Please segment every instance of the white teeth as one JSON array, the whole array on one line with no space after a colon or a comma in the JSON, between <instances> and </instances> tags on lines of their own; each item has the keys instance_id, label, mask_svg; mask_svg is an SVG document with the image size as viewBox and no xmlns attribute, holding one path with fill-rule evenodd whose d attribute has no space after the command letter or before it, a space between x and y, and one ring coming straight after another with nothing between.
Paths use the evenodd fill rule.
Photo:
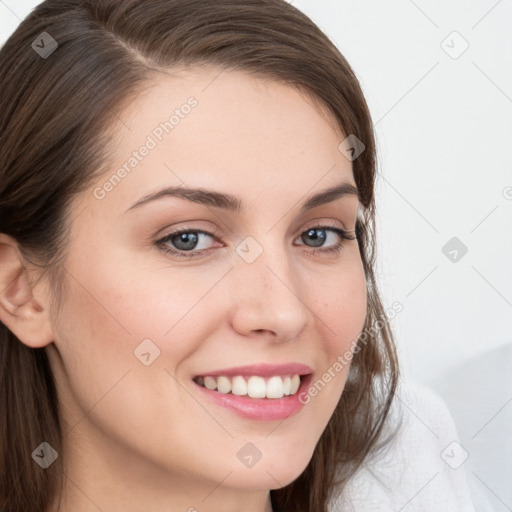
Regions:
<instances>
[{"instance_id":1,"label":"white teeth","mask_svg":"<svg viewBox=\"0 0 512 512\"><path fill-rule=\"evenodd\" d=\"M266 394L267 398L282 398L284 395L284 386L283 381L279 376L275 376L270 378L267 384Z\"/></svg>"},{"instance_id":2,"label":"white teeth","mask_svg":"<svg viewBox=\"0 0 512 512\"><path fill-rule=\"evenodd\" d=\"M211 390L215 390L217 387L217 383L214 377L207 376L205 377L204 378L204 386L209 389Z\"/></svg>"},{"instance_id":3,"label":"white teeth","mask_svg":"<svg viewBox=\"0 0 512 512\"><path fill-rule=\"evenodd\" d=\"M231 382L228 377L220 376L217 380L217 388L218 392L225 394L229 393L231 390Z\"/></svg>"},{"instance_id":4,"label":"white teeth","mask_svg":"<svg viewBox=\"0 0 512 512\"><path fill-rule=\"evenodd\" d=\"M248 395L253 398L265 398L266 394L266 387L264 378L256 376L251 376L248 381L248 386L247 384L248 391Z\"/></svg>"},{"instance_id":5,"label":"white teeth","mask_svg":"<svg viewBox=\"0 0 512 512\"><path fill-rule=\"evenodd\" d=\"M288 376L287 375L283 381L283 386L284 394L286 395L290 395L291 393L291 378Z\"/></svg>"},{"instance_id":6,"label":"white teeth","mask_svg":"<svg viewBox=\"0 0 512 512\"><path fill-rule=\"evenodd\" d=\"M301 380L299 374L291 376L273 376L269 378L265 378L260 376L252 376L248 377L238 376L231 377L225 376L214 377L210 376L198 377L197 383L211 390L216 390L223 394L233 393L234 395L243 396L247 395L252 398L264 398L277 399L297 393Z\"/></svg>"},{"instance_id":7,"label":"white teeth","mask_svg":"<svg viewBox=\"0 0 512 512\"><path fill-rule=\"evenodd\" d=\"M300 378L298 375L294 375L291 380L291 394L295 394L297 391L300 385Z\"/></svg>"},{"instance_id":8,"label":"white teeth","mask_svg":"<svg viewBox=\"0 0 512 512\"><path fill-rule=\"evenodd\" d=\"M232 387L232 394L241 396L246 395L247 395L248 391L248 387L247 383L243 377L241 376L237 376L233 378Z\"/></svg>"}]
</instances>

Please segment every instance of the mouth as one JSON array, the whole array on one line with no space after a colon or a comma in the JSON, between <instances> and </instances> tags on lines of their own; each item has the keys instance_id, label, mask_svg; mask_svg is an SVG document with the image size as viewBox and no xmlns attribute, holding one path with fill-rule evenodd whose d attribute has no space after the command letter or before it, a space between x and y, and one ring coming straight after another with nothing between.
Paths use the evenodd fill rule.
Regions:
<instances>
[{"instance_id":1,"label":"mouth","mask_svg":"<svg viewBox=\"0 0 512 512\"><path fill-rule=\"evenodd\" d=\"M241 396L247 396L251 398L278 399L285 397L296 395L303 381L309 374L301 375L296 373L292 374L267 376L257 375L237 375L233 376L227 375L201 375L194 377L193 381L200 386L211 391L215 391L221 394Z\"/></svg>"},{"instance_id":2,"label":"mouth","mask_svg":"<svg viewBox=\"0 0 512 512\"><path fill-rule=\"evenodd\" d=\"M228 368L212 371L208 370L201 374L195 375L192 380L201 397L207 401L243 417L259 421L282 421L291 416L298 414L303 408L306 402L300 398L307 391L313 378L313 370L310 366L299 363L271 364L262 363Z\"/></svg>"}]
</instances>

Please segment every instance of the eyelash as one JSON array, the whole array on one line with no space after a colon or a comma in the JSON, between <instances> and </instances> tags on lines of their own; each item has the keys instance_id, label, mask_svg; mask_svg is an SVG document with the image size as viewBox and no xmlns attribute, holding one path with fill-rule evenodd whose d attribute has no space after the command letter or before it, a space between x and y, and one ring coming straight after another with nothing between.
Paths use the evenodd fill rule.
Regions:
<instances>
[{"instance_id":1,"label":"eyelash","mask_svg":"<svg viewBox=\"0 0 512 512\"><path fill-rule=\"evenodd\" d=\"M170 254L179 258L187 259L203 255L213 249L208 249L192 251L186 251L169 248L166 243L176 236L185 233L191 233L204 234L213 238L217 238L221 234L214 230L213 233L198 229L191 229L183 228L170 233L154 243L160 250L166 254ZM310 227L300 234L301 235L311 230L322 230L335 232L342 240L336 244L326 249L318 248L313 248L309 252L314 254L318 251L325 254L336 254L342 251L346 240L355 240L358 238L357 233L357 228L355 237L353 231L348 231L340 228L335 225L319 225Z\"/></svg>"}]
</instances>

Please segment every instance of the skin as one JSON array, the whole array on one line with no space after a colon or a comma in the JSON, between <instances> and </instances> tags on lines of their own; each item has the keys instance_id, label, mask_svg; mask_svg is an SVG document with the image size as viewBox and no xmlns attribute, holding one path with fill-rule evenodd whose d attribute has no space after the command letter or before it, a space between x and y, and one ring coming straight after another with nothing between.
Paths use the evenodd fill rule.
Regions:
<instances>
[{"instance_id":1,"label":"skin","mask_svg":"<svg viewBox=\"0 0 512 512\"><path fill-rule=\"evenodd\" d=\"M355 185L351 163L337 148L345 137L332 119L306 96L287 85L236 72L197 67L171 74L160 74L119 115L109 173L75 199L71 207L72 230L67 261L68 294L59 312L50 312L52 293L44 279L32 286L27 273L15 278L23 262L29 272L36 272L22 258L15 241L1 234L0 265L2 272L1 319L28 347L46 347L56 381L62 410L67 481L60 505L60 512L134 511L270 512L270 491L293 482L305 469L343 391L349 367L345 367L297 414L282 421L252 421L206 400L191 379L210 370L247 364L301 362L313 368L315 381L348 349L363 329L367 306L365 278L357 241L343 240L331 230L320 248L304 232L323 223L354 231L359 199L348 195L300 214L300 207L312 194L346 180ZM145 141L147 135L192 95L199 103L103 200L93 194ZM246 210L240 214L168 196L124 213L138 199L166 186L202 187L238 196ZM181 260L158 249L156 241L177 228L216 230L217 236L200 238L197 246L204 254ZM262 255L248 264L234 250L249 235L264 249ZM146 367L133 352L147 337L160 349L160 356ZM262 453L262 459L249 469L235 455L249 441ZM320 253L341 240L344 244L340 253ZM57 510L58 498L48 512Z\"/></svg>"}]
</instances>

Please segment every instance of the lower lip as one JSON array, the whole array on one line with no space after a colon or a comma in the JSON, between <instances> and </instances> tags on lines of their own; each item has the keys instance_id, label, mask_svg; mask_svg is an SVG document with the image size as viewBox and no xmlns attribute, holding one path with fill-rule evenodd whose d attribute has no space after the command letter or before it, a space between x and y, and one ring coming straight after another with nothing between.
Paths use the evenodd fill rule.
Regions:
<instances>
[{"instance_id":1,"label":"lower lip","mask_svg":"<svg viewBox=\"0 0 512 512\"><path fill-rule=\"evenodd\" d=\"M193 381L194 385L209 399L219 405L232 410L242 416L250 419L262 421L270 421L283 420L298 413L305 405L298 400L302 392L306 391L312 378L312 373L301 378L301 383L297 392L293 395L284 397L279 399L259 398L251 398L246 395L242 396L235 395L231 393L225 394L201 386Z\"/></svg>"}]
</instances>

